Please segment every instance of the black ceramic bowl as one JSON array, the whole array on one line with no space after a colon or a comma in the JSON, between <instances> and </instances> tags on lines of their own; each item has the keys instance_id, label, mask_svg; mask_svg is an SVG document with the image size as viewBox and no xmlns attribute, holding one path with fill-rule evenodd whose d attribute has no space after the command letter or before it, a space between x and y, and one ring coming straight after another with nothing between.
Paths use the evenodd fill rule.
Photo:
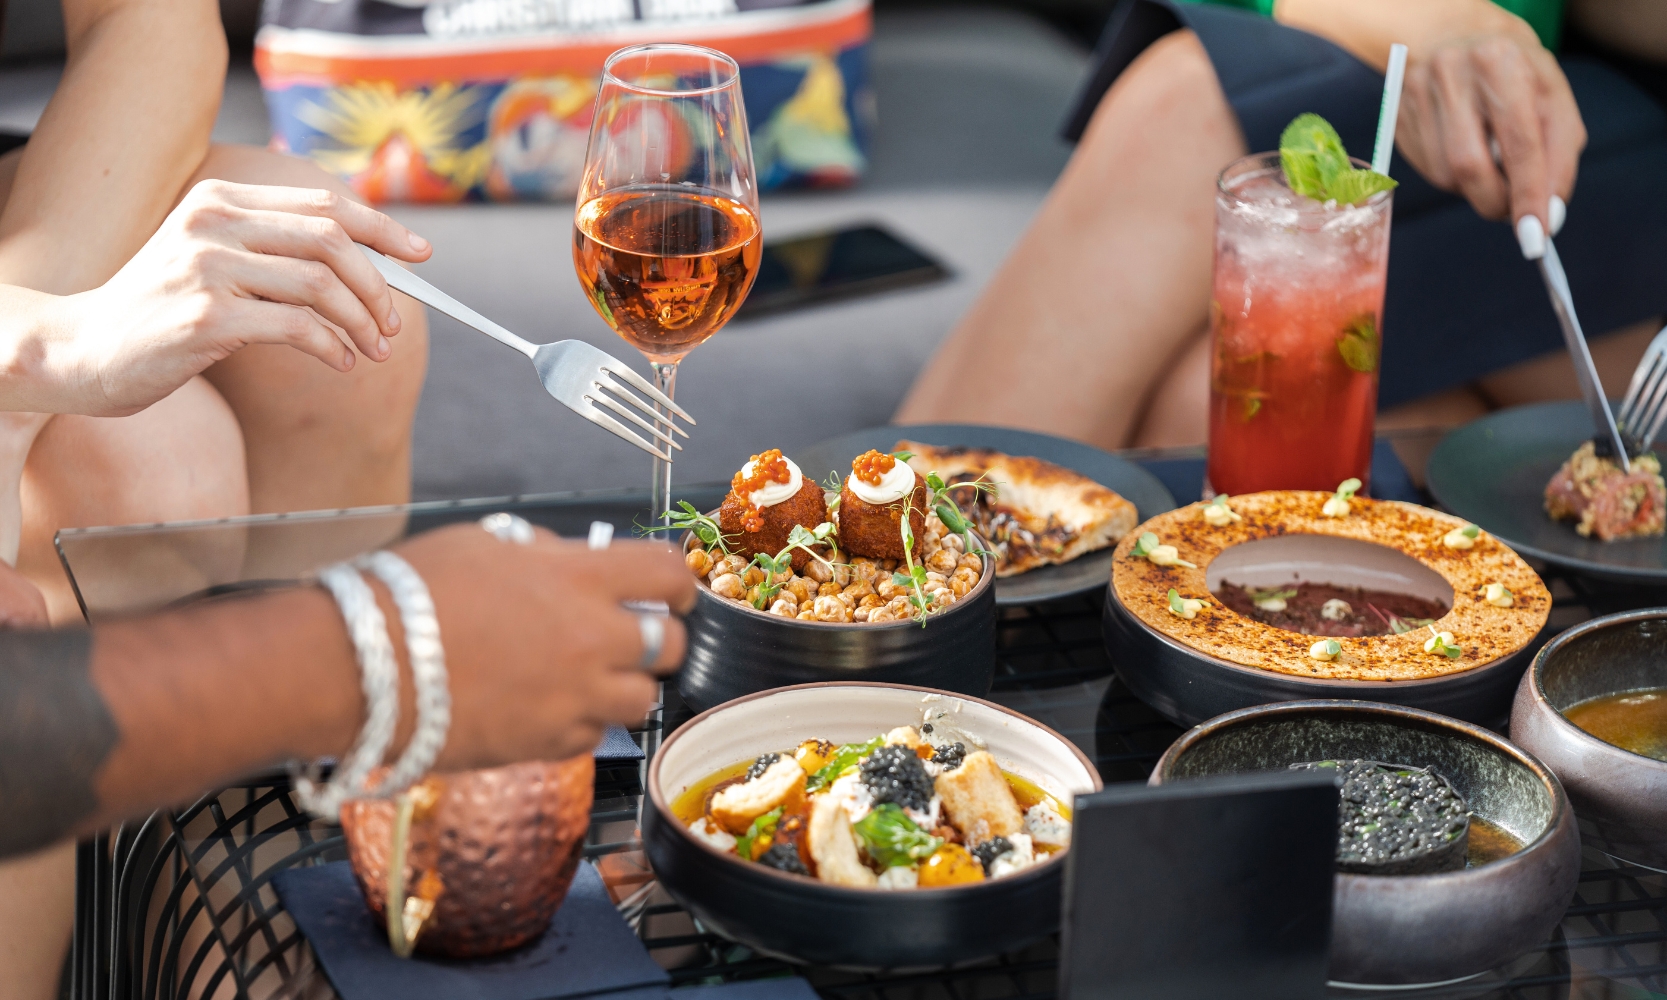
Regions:
<instances>
[{"instance_id":1,"label":"black ceramic bowl","mask_svg":"<svg viewBox=\"0 0 1667 1000\"><path fill-rule=\"evenodd\" d=\"M1469 977L1504 964L1543 943L1553 933L1573 895L1580 870L1580 840L1569 801L1556 777L1529 754L1486 729L1427 712L1379 703L1337 700L1277 703L1229 713L1188 731L1164 753L1150 779L1152 784L1217 774L1280 770L1300 761L1361 758L1435 768L1463 794L1472 813L1504 829L1524 844L1517 852L1485 865L1447 873L1397 876L1337 874L1334 891L1330 978L1339 984L1376 986L1441 983Z\"/></svg>"},{"instance_id":2,"label":"black ceramic bowl","mask_svg":"<svg viewBox=\"0 0 1667 1000\"><path fill-rule=\"evenodd\" d=\"M1258 669L1211 656L1160 633L1125 608L1113 586L1108 586L1103 617L1103 637L1113 666L1132 693L1176 723L1189 726L1241 708L1286 700L1341 699L1387 702L1502 728L1519 680L1530 659L1530 646L1473 669L1424 680L1378 681L1315 678ZM1217 588L1216 575L1299 577L1364 588L1389 590L1452 604L1452 586L1435 572L1394 549L1350 539L1308 535L1287 535L1230 548L1208 566L1211 589Z\"/></svg>"},{"instance_id":3,"label":"black ceramic bowl","mask_svg":"<svg viewBox=\"0 0 1667 1000\"><path fill-rule=\"evenodd\" d=\"M745 695L785 686L828 681L866 681L915 685L976 696L987 694L993 679L997 612L992 561L987 559L977 586L947 610L929 617L925 626L909 620L877 624L802 621L768 614L715 595L704 579L700 581L696 607L685 620L689 649L678 679L679 693L689 705L702 710Z\"/></svg>"},{"instance_id":4,"label":"black ceramic bowl","mask_svg":"<svg viewBox=\"0 0 1667 1000\"><path fill-rule=\"evenodd\" d=\"M1522 679L1511 716L1510 737L1540 758L1561 779L1578 814L1591 822L1596 836L1591 844L1620 861L1667 871L1667 763L1623 750L1578 728L1562 714L1567 708L1593 698L1642 689L1667 687L1667 607L1621 613L1599 618L1566 631L1544 647Z\"/></svg>"},{"instance_id":5,"label":"black ceramic bowl","mask_svg":"<svg viewBox=\"0 0 1667 1000\"><path fill-rule=\"evenodd\" d=\"M861 969L937 967L1010 950L1050 934L1059 926L1063 857L1058 857L1019 874L970 885L900 891L867 890L832 886L741 861L698 840L674 818L670 807L681 792L721 767L815 737L847 742L869 739L899 725L919 724L928 705L949 708L962 728L982 738L1003 768L1032 780L1064 802L1101 787L1099 775L1086 757L1061 735L999 705L950 693L890 684L840 683L797 686L742 698L696 716L664 742L649 768L642 820L645 849L659 882L705 926L765 953L803 962Z\"/></svg>"}]
</instances>

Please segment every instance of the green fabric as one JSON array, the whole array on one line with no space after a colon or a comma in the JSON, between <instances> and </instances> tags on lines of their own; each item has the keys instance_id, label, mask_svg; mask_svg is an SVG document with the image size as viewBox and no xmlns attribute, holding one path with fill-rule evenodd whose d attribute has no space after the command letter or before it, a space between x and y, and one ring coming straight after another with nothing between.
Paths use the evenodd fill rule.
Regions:
<instances>
[{"instance_id":1,"label":"green fabric","mask_svg":"<svg viewBox=\"0 0 1667 1000\"><path fill-rule=\"evenodd\" d=\"M1556 51L1559 43L1563 8L1563 0L1493 0L1500 6L1524 19L1535 30L1543 44L1552 51ZM1268 17L1272 17L1275 0L1182 0L1182 2L1207 3L1250 11Z\"/></svg>"}]
</instances>

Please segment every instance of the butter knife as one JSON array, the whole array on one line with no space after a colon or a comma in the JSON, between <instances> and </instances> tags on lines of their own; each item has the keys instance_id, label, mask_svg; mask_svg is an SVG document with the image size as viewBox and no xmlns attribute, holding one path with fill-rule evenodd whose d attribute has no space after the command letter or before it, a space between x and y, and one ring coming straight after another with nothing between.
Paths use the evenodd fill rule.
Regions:
<instances>
[{"instance_id":1,"label":"butter knife","mask_svg":"<svg viewBox=\"0 0 1667 1000\"><path fill-rule=\"evenodd\" d=\"M1630 462L1611 408L1603 389L1576 313L1567 277L1552 239L1548 235L1544 237L1545 252L1538 259L1539 268L1561 328L1585 402L1592 418L1597 435L1598 452L1610 451L1626 472L1630 472Z\"/></svg>"}]
</instances>

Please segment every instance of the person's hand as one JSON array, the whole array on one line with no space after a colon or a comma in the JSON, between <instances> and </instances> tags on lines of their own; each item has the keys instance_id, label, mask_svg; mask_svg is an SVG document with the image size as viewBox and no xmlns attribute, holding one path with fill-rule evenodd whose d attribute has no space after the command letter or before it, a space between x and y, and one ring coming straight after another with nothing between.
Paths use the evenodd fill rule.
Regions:
<instances>
[{"instance_id":1,"label":"person's hand","mask_svg":"<svg viewBox=\"0 0 1667 1000\"><path fill-rule=\"evenodd\" d=\"M638 725L656 697L655 680L640 664L644 646L636 613L620 606L626 600L663 601L678 615L694 606L696 584L682 560L662 542L618 541L606 550L590 551L583 542L565 541L539 528L533 545L506 544L472 523L422 534L392 548L425 578L436 606L451 686L453 722L437 770L457 770L533 759L558 760L595 748L607 724ZM667 674L683 662L686 633L676 617L665 619L665 641L652 673Z\"/></svg>"},{"instance_id":2,"label":"person's hand","mask_svg":"<svg viewBox=\"0 0 1667 1000\"><path fill-rule=\"evenodd\" d=\"M4 562L0 562L0 631L45 628L49 626L48 609L42 594L22 573Z\"/></svg>"},{"instance_id":3,"label":"person's hand","mask_svg":"<svg viewBox=\"0 0 1667 1000\"><path fill-rule=\"evenodd\" d=\"M355 364L353 346L373 361L386 361L402 324L386 282L354 243L362 243L403 261L422 261L432 253L428 243L382 213L324 190L247 185L211 180L198 183L169 214L155 234L119 272L99 288L65 299L61 337L46 347L46 363L73 385L74 411L95 415L126 415L156 402L214 363L250 344L288 344L343 372Z\"/></svg>"},{"instance_id":4,"label":"person's hand","mask_svg":"<svg viewBox=\"0 0 1667 1000\"><path fill-rule=\"evenodd\" d=\"M1573 191L1580 154L1586 142L1586 131L1570 87L1553 55L1544 48L1526 23L1491 3L1453 0L1447 25L1409 37L1409 55L1396 139L1403 156L1437 187L1463 195L1482 217L1515 222L1525 255L1537 257L1544 251L1543 233L1560 230L1564 208ZM1537 218L1542 236L1533 235L1534 224L1521 224L1527 215Z\"/></svg>"}]
</instances>

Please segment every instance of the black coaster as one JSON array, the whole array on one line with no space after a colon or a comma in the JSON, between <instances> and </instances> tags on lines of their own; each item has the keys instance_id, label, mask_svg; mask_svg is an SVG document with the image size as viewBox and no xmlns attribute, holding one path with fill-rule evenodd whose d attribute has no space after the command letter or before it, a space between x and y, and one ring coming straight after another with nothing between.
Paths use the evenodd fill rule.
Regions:
<instances>
[{"instance_id":1,"label":"black coaster","mask_svg":"<svg viewBox=\"0 0 1667 1000\"><path fill-rule=\"evenodd\" d=\"M446 960L418 956L406 961L392 955L384 929L371 916L346 861L318 866L286 869L274 877L276 889L342 1000L556 1000L629 990L615 1000L661 997L670 978L657 966L616 909L593 865L581 863L568 894L543 938L504 955L474 960Z\"/></svg>"},{"instance_id":2,"label":"black coaster","mask_svg":"<svg viewBox=\"0 0 1667 1000\"><path fill-rule=\"evenodd\" d=\"M1076 798L1071 849L1066 856L1059 1000L1315 1000L1325 995L1337 830L1337 790L1331 777L1314 772L1286 771L1191 779L1153 787L1130 783Z\"/></svg>"}]
</instances>

